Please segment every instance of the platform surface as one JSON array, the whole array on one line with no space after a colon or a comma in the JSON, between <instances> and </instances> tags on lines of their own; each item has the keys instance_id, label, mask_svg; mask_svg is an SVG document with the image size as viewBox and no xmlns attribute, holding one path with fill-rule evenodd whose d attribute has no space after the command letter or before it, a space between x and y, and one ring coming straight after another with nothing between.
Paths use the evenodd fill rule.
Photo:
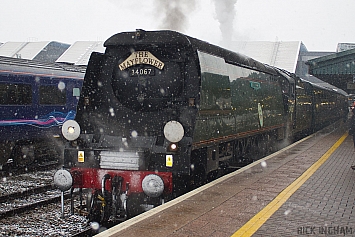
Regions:
<instances>
[{"instance_id":1,"label":"platform surface","mask_svg":"<svg viewBox=\"0 0 355 237\"><path fill-rule=\"evenodd\" d=\"M105 231L95 236L122 236L129 237L142 236L146 237L167 236L181 237L192 236L219 236L347 236L355 236L355 172L349 167L355 163L355 155L352 138L348 136L343 127L336 128L331 126L327 129L267 157L160 206Z\"/></svg>"}]
</instances>

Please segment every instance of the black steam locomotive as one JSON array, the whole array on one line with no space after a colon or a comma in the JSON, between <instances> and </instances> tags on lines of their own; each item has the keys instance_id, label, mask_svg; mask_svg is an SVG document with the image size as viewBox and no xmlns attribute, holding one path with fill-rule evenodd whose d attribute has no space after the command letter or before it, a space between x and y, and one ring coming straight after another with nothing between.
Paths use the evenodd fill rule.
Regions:
<instances>
[{"instance_id":1,"label":"black steam locomotive","mask_svg":"<svg viewBox=\"0 0 355 237\"><path fill-rule=\"evenodd\" d=\"M241 163L249 162L276 149L277 143L296 135L310 132L345 116L346 97L340 93L309 83L285 71L268 66L250 58L173 31L138 31L115 34L105 42L106 53L92 53L87 69L78 105L76 119L64 123L62 129L64 137L69 141L65 150L65 167L69 168L73 178L73 188L84 188L93 189L88 199L89 220L107 221L124 219L138 214L171 199L181 188L186 189L196 187L217 176L218 172L223 168L240 166Z\"/></svg>"}]
</instances>

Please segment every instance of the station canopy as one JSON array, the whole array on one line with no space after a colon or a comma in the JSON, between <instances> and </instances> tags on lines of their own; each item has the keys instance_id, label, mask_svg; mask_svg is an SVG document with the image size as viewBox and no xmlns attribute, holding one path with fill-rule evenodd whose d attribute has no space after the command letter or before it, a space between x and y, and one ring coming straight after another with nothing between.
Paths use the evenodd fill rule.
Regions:
<instances>
[{"instance_id":1,"label":"station canopy","mask_svg":"<svg viewBox=\"0 0 355 237\"><path fill-rule=\"evenodd\" d=\"M103 53L105 51L105 47L103 45L104 41L77 41L68 48L56 61L56 62L63 63L68 63L76 65L87 65L91 54L93 52L99 52Z\"/></svg>"},{"instance_id":2,"label":"station canopy","mask_svg":"<svg viewBox=\"0 0 355 237\"><path fill-rule=\"evenodd\" d=\"M34 60L44 61L49 62L55 62L59 57L63 53L68 49L70 45L53 41L41 41L37 42L7 42L0 45L0 56L25 59Z\"/></svg>"},{"instance_id":3,"label":"station canopy","mask_svg":"<svg viewBox=\"0 0 355 237\"><path fill-rule=\"evenodd\" d=\"M297 62L301 47L304 47L301 41L278 42L262 41L248 41L244 42L236 42L233 45L233 50L239 53L246 55L259 61L267 64L273 66L284 69L290 72L295 73Z\"/></svg>"}]
</instances>

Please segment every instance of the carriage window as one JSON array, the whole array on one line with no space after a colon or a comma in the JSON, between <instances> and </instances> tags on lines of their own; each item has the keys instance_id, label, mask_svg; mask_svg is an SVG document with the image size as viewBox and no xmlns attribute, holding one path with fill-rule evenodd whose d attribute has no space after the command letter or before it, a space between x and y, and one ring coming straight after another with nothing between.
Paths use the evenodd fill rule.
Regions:
<instances>
[{"instance_id":1,"label":"carriage window","mask_svg":"<svg viewBox=\"0 0 355 237\"><path fill-rule=\"evenodd\" d=\"M73 96L75 96L79 97L80 95L80 88L73 88Z\"/></svg>"},{"instance_id":2,"label":"carriage window","mask_svg":"<svg viewBox=\"0 0 355 237\"><path fill-rule=\"evenodd\" d=\"M0 104L3 105L28 105L32 104L32 90L31 85L25 84L0 84Z\"/></svg>"},{"instance_id":3,"label":"carriage window","mask_svg":"<svg viewBox=\"0 0 355 237\"><path fill-rule=\"evenodd\" d=\"M39 89L40 94L40 98L39 98L41 106L42 105L65 105L66 103L66 91L64 90L60 90L57 85L52 85L54 86L45 85L47 86L40 86L40 91Z\"/></svg>"}]
</instances>

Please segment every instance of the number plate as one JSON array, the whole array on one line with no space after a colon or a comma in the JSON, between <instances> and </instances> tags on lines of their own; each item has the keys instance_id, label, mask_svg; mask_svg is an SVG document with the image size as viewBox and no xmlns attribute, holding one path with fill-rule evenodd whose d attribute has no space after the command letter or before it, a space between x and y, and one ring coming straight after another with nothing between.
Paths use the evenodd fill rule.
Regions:
<instances>
[{"instance_id":1,"label":"number plate","mask_svg":"<svg viewBox=\"0 0 355 237\"><path fill-rule=\"evenodd\" d=\"M152 67L144 67L142 68L135 68L129 69L129 72L130 76L154 76L155 74L155 69Z\"/></svg>"}]
</instances>

